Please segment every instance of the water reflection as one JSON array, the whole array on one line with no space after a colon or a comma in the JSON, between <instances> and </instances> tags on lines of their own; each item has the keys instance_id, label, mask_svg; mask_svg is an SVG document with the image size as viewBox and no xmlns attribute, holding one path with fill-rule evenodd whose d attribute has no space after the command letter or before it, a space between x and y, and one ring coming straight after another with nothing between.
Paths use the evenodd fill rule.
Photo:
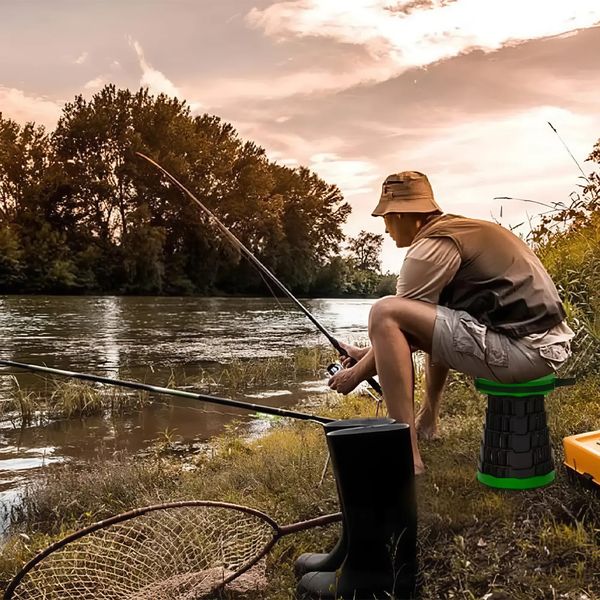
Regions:
<instances>
[{"instance_id":1,"label":"water reflection","mask_svg":"<svg viewBox=\"0 0 600 600\"><path fill-rule=\"evenodd\" d=\"M106 369L106 377L117 378L119 374L120 356L120 345L118 337L121 319L121 311L120 306L121 298L117 297L108 297L103 299L100 308L103 318L104 325L103 332L99 341L99 351L101 355L99 358L99 367Z\"/></svg>"},{"instance_id":2,"label":"water reflection","mask_svg":"<svg viewBox=\"0 0 600 600\"><path fill-rule=\"evenodd\" d=\"M302 313L286 300L233 298L80 297L0 296L0 356L9 360L29 362L78 371L92 372L115 378L132 379L164 386L173 373L178 380L234 358L284 356L293 348L327 342ZM220 432L225 424L243 411L180 400L166 400L162 398L135 414L116 419L104 417L54 422L20 430L5 421L0 427L0 496L12 493L27 475L41 466L71 458L99 458L118 451L135 452L170 430L183 440L206 439ZM308 300L303 303L340 340L365 339L370 300ZM260 398L259 403L290 407L309 394L323 390L323 381L301 382L284 390L250 390L248 400ZM14 384L8 375L13 374L24 391L51 385L39 376L0 368L0 402L14 396Z\"/></svg>"}]
</instances>

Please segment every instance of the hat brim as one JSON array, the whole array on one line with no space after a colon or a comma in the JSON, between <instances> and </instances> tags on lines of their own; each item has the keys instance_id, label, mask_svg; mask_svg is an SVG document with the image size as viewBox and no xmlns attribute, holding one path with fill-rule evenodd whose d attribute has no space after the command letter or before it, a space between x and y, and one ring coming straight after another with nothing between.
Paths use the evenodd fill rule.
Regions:
<instances>
[{"instance_id":1,"label":"hat brim","mask_svg":"<svg viewBox=\"0 0 600 600\"><path fill-rule=\"evenodd\" d=\"M383 216L392 213L428 213L442 210L431 197L415 198L414 197L409 200L402 198L382 198L372 213L372 216Z\"/></svg>"}]
</instances>

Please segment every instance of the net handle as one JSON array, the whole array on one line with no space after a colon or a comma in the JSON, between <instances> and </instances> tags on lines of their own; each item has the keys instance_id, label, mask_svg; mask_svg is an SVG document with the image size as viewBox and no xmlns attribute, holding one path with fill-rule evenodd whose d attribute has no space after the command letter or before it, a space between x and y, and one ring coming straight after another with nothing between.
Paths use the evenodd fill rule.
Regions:
<instances>
[{"instance_id":1,"label":"net handle","mask_svg":"<svg viewBox=\"0 0 600 600\"><path fill-rule=\"evenodd\" d=\"M338 512L313 518L308 520L298 522L282 526L275 524L276 533L260 552L252 559L233 573L224 579L219 585L219 589L223 588L229 583L249 570L267 555L273 548L280 538L290 534L307 530L316 527L328 525L342 520L342 513Z\"/></svg>"}]
</instances>

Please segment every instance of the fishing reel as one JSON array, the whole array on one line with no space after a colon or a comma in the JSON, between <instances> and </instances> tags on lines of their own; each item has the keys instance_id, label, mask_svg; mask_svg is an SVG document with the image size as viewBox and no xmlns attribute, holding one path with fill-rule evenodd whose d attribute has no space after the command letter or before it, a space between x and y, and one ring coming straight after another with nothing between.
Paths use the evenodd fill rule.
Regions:
<instances>
[{"instance_id":1,"label":"fishing reel","mask_svg":"<svg viewBox=\"0 0 600 600\"><path fill-rule=\"evenodd\" d=\"M326 368L327 372L332 376L334 375L343 369L342 365L339 363L330 363Z\"/></svg>"},{"instance_id":2,"label":"fishing reel","mask_svg":"<svg viewBox=\"0 0 600 600\"><path fill-rule=\"evenodd\" d=\"M326 371L332 376L341 371L344 367L339 363L331 363L326 367ZM361 390L371 397L378 404L378 408L381 404L382 396L377 396L373 393L370 388L363 385L360 386Z\"/></svg>"}]
</instances>

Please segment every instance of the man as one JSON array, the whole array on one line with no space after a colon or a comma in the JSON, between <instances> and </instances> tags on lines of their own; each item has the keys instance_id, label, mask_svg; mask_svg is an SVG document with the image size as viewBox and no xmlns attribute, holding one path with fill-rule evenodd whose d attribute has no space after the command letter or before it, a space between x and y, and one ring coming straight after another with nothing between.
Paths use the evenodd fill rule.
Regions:
<instances>
[{"instance_id":1,"label":"man","mask_svg":"<svg viewBox=\"0 0 600 600\"><path fill-rule=\"evenodd\" d=\"M354 366L343 360L345 368L328 381L332 389L347 394L366 378L378 373L390 417L410 425L416 474L423 472L424 466L417 446L417 436L428 439L437 436L440 404L449 369L505 383L521 382L544 376L558 369L570 355L570 341L574 334L565 321L565 312L554 284L533 251L514 234L494 223L443 213L435 200L427 177L419 172L407 171L386 177L380 200L372 215L384 217L386 231L400 247L409 247L397 284L397 294L380 299L372 307L369 319L369 334L372 346L366 349L345 345L349 355L358 361ZM414 377L412 353L416 348L425 351L426 394L423 405L414 419Z\"/></svg>"}]
</instances>

